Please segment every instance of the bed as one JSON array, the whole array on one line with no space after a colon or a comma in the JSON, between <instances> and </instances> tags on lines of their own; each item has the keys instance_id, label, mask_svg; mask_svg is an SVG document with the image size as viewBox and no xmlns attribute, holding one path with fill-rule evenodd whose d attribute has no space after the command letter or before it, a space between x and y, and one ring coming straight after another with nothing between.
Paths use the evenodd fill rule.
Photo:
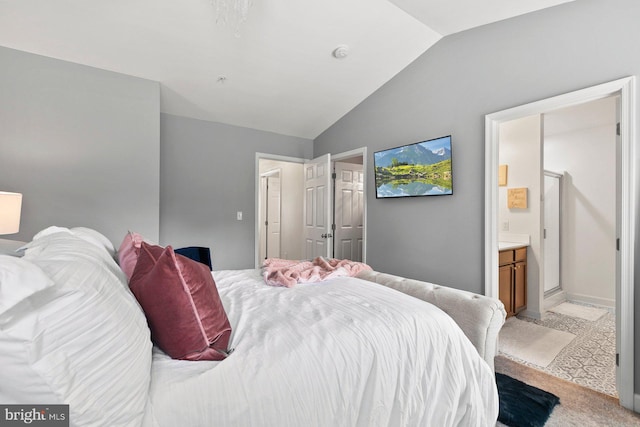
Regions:
<instances>
[{"instance_id":1,"label":"bed","mask_svg":"<svg viewBox=\"0 0 640 427\"><path fill-rule=\"evenodd\" d=\"M369 271L361 273L361 277L338 277L318 283L301 284L291 288L267 286L259 270L215 271L211 273L231 328L227 354L220 360L175 360L153 343L145 314L128 285L127 276L119 266L114 246L96 230L51 228L39 233L26 247L22 258L0 256L0 402L20 404L69 404L71 425L84 426L308 426L495 426L498 413L498 400L492 364L497 332L505 317L500 302L473 294ZM465 324L473 310L484 310L488 317L477 319L474 325ZM444 310L454 310L453 317L427 300L442 299Z\"/></svg>"}]
</instances>

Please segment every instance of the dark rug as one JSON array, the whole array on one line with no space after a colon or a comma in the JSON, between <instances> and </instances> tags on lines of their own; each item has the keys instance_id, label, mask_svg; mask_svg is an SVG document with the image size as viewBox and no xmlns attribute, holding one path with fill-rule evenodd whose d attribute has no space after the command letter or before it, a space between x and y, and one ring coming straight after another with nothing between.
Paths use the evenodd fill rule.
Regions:
<instances>
[{"instance_id":1,"label":"dark rug","mask_svg":"<svg viewBox=\"0 0 640 427\"><path fill-rule=\"evenodd\" d=\"M500 373L496 373L496 379L499 397L499 415L498 420L504 424L513 427L540 427L544 426L555 406L559 402L559 398L553 394L532 386L506 375Z\"/></svg>"}]
</instances>

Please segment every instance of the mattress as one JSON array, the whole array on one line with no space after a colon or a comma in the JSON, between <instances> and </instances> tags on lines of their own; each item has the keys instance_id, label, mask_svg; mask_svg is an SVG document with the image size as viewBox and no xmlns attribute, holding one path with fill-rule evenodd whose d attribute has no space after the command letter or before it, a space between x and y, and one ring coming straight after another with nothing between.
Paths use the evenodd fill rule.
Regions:
<instances>
[{"instance_id":1,"label":"mattress","mask_svg":"<svg viewBox=\"0 0 640 427\"><path fill-rule=\"evenodd\" d=\"M498 399L494 374L453 320L437 307L389 288L355 278L344 277L313 284L301 284L289 289L266 286L258 270L213 271L222 301L233 329L230 345L235 350L223 361L189 361L173 360L154 347L150 389L144 421L146 426L495 426L498 413Z\"/></svg>"}]
</instances>

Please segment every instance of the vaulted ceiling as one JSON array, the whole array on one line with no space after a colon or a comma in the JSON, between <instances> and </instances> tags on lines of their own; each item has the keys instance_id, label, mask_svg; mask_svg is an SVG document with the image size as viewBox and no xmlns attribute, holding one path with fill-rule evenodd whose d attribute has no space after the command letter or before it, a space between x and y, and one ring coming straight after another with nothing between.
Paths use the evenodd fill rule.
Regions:
<instances>
[{"instance_id":1,"label":"vaulted ceiling","mask_svg":"<svg viewBox=\"0 0 640 427\"><path fill-rule=\"evenodd\" d=\"M111 0L0 0L0 45L160 82L162 112L312 139L325 130L446 35L572 0L327 0L317 1L253 0L245 22L237 24L231 19L224 20L216 11L215 0ZM332 53L338 46L347 46L347 57L336 58Z\"/></svg>"}]
</instances>

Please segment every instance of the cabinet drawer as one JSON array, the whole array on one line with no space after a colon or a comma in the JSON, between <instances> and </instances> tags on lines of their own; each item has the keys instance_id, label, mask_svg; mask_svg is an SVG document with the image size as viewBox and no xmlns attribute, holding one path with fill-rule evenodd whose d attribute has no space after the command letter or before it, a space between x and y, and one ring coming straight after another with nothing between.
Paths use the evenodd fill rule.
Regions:
<instances>
[{"instance_id":1,"label":"cabinet drawer","mask_svg":"<svg viewBox=\"0 0 640 427\"><path fill-rule=\"evenodd\" d=\"M526 261L527 257L527 249L526 247L522 247L524 248L515 249L515 261Z\"/></svg>"},{"instance_id":2,"label":"cabinet drawer","mask_svg":"<svg viewBox=\"0 0 640 427\"><path fill-rule=\"evenodd\" d=\"M499 265L501 266L507 264L513 263L514 261L514 250L505 250L499 252Z\"/></svg>"}]
</instances>

